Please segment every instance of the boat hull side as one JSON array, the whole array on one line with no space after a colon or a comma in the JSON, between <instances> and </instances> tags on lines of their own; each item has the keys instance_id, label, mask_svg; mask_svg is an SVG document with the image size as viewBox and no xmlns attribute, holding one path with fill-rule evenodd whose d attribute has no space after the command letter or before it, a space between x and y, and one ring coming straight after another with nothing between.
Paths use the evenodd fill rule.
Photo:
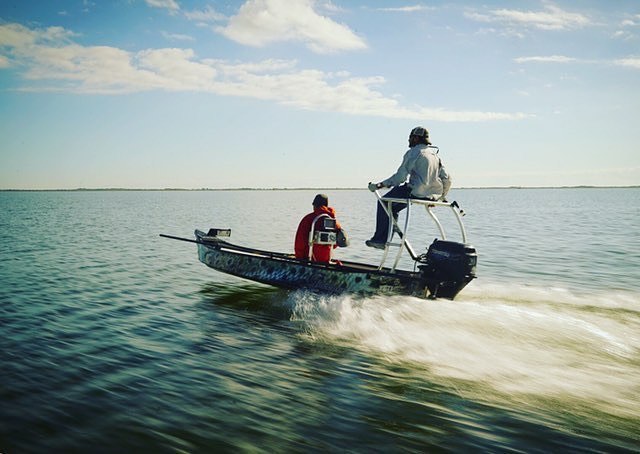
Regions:
<instances>
[{"instance_id":1,"label":"boat hull side","mask_svg":"<svg viewBox=\"0 0 640 454\"><path fill-rule=\"evenodd\" d=\"M246 253L206 244L198 244L199 260L210 268L236 276L266 284L289 289L306 289L330 294L349 293L372 294L376 293L387 294L401 294L419 296L425 296L426 283L420 273L410 273L398 275L376 271L363 271L337 265L316 264L292 259L284 259L280 257L270 257L257 254Z\"/></svg>"}]
</instances>

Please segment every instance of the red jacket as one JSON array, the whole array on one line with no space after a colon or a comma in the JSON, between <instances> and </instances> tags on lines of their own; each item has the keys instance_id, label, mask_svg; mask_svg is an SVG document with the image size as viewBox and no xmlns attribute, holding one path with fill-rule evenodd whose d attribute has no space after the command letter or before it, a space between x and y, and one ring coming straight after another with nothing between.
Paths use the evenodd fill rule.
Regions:
<instances>
[{"instance_id":1,"label":"red jacket","mask_svg":"<svg viewBox=\"0 0 640 454\"><path fill-rule=\"evenodd\" d=\"M334 218L336 217L335 210L331 207L323 206L318 208L315 208L313 212L308 214L301 220L296 233L294 249L295 248L295 258L308 258L309 249L308 248L309 235L312 223L314 218L319 215L325 213ZM330 262L332 245L321 245L315 244L313 247L313 255L312 260L320 262ZM316 221L315 229L320 229L322 218ZM340 228L339 224L336 220L336 227Z\"/></svg>"}]
</instances>

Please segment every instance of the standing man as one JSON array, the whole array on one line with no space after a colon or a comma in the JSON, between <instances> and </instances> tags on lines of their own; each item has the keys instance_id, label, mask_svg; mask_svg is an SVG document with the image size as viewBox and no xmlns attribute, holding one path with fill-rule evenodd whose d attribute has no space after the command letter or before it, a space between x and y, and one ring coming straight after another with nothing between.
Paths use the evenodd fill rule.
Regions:
<instances>
[{"instance_id":1,"label":"standing man","mask_svg":"<svg viewBox=\"0 0 640 454\"><path fill-rule=\"evenodd\" d=\"M434 147L430 147L429 134L424 127L416 127L409 134L409 149L405 154L401 165L395 174L379 183L369 183L368 187L372 192L383 187L394 187L383 197L396 198L414 198L434 201L444 199L451 185L451 179L444 167ZM384 249L388 235L389 219L383 207L379 203L377 210L376 231L372 238L364 243L370 247ZM394 203L391 208L395 220L400 210L405 208L406 204ZM408 175L409 182L405 183Z\"/></svg>"}]
</instances>

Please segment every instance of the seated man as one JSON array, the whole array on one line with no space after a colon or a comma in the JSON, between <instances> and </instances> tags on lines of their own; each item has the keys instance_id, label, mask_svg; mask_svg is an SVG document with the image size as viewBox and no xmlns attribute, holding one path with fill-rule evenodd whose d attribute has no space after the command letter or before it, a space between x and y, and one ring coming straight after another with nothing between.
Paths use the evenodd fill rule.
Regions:
<instances>
[{"instance_id":1,"label":"seated man","mask_svg":"<svg viewBox=\"0 0 640 454\"><path fill-rule=\"evenodd\" d=\"M405 199L410 198L433 200L444 200L451 186L451 178L445 169L438 155L430 145L429 134L424 127L416 127L409 133L409 148L405 154L401 165L395 174L379 183L369 183L369 188L372 192L385 187L394 187L382 197ZM385 248L388 235L389 223L389 218L382 204L377 204L376 229L373 237L365 242L367 246L381 249ZM407 204L395 203L392 207L393 218L397 220L398 213L405 208ZM406 182L407 176L409 176L408 185Z\"/></svg>"},{"instance_id":2,"label":"seated man","mask_svg":"<svg viewBox=\"0 0 640 454\"><path fill-rule=\"evenodd\" d=\"M301 259L309 259L309 235L311 231L313 221L320 215L325 214L334 219L336 216L335 210L328 206L328 197L323 194L317 194L313 201L313 211L302 218L299 225L296 233L294 249L295 249L295 257ZM335 244L313 244L311 260L319 262L324 262L329 263L331 260L331 253L333 248L338 246ZM314 231L322 231L324 228L324 217L316 220L314 228ZM336 221L336 229L340 229L340 224Z\"/></svg>"}]
</instances>

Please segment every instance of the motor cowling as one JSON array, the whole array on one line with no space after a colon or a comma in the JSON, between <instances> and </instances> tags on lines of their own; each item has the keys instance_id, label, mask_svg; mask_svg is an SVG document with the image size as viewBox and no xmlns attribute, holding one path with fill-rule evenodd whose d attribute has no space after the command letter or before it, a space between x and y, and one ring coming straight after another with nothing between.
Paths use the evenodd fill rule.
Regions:
<instances>
[{"instance_id":1,"label":"motor cowling","mask_svg":"<svg viewBox=\"0 0 640 454\"><path fill-rule=\"evenodd\" d=\"M436 239L429 247L421 262L425 264L419 266L427 279L427 286L432 297L452 298L470 281L476 277L477 254L475 247L469 244Z\"/></svg>"}]
</instances>

